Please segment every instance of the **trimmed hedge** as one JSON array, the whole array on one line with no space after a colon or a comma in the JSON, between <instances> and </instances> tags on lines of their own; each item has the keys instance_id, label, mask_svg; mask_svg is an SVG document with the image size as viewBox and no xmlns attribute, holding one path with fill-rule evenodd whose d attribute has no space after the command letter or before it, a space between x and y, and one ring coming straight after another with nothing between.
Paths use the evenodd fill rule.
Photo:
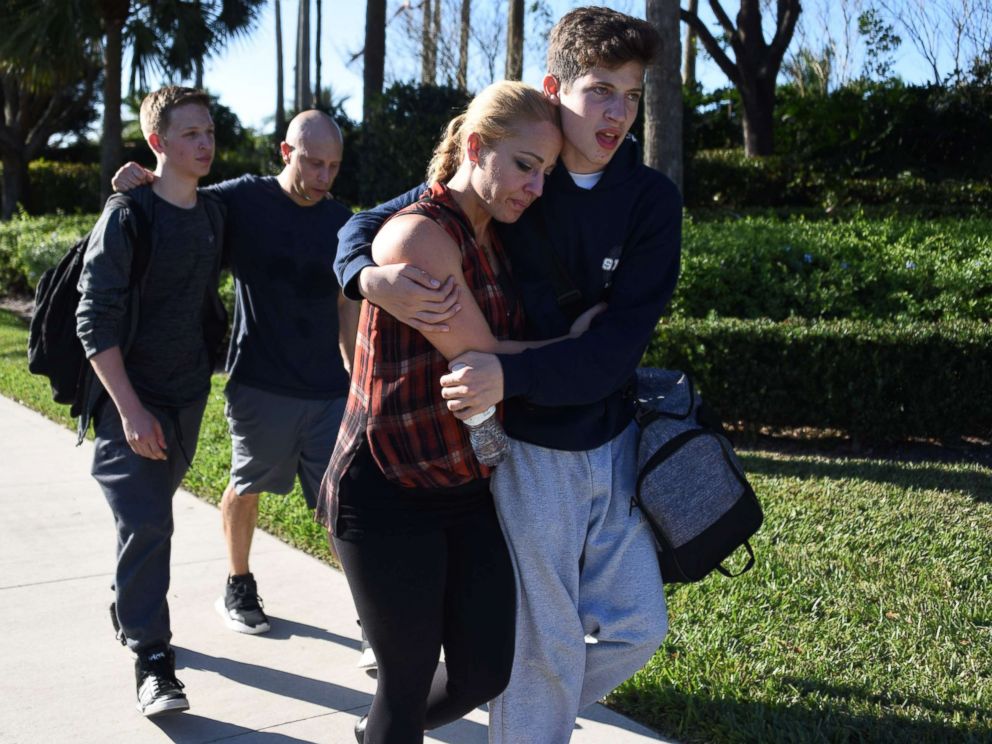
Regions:
<instances>
[{"instance_id":1,"label":"trimmed hedge","mask_svg":"<svg viewBox=\"0 0 992 744\"><path fill-rule=\"evenodd\" d=\"M848 177L803 161L778 155L761 158L747 158L741 148L699 151L687 161L684 189L685 202L688 207L723 207L727 208L816 206L829 210L855 205L886 208L897 213L924 211L934 214L976 213L992 209L992 186L991 182L947 179L932 181L907 174L890 177L860 178Z\"/></svg>"},{"instance_id":2,"label":"trimmed hedge","mask_svg":"<svg viewBox=\"0 0 992 744\"><path fill-rule=\"evenodd\" d=\"M100 167L98 163L61 162L43 159L30 162L28 169L29 173L30 191L28 207L33 214L44 214L58 212L98 212L101 206L100 195Z\"/></svg>"},{"instance_id":3,"label":"trimmed hedge","mask_svg":"<svg viewBox=\"0 0 992 744\"><path fill-rule=\"evenodd\" d=\"M661 322L643 361L645 365L683 369L695 378L703 395L726 421L745 421L752 425L840 429L863 441L891 441L914 437L992 436L992 324L987 322L919 323L904 325L891 322L790 320L780 323L764 320L716 319L711 320L667 319Z\"/></svg>"},{"instance_id":4,"label":"trimmed hedge","mask_svg":"<svg viewBox=\"0 0 992 744\"><path fill-rule=\"evenodd\" d=\"M808 220L800 216L784 220L761 216L719 221L684 221L682 273L672 307L673 316L767 318L780 321L788 317L917 320L930 321L958 319L986 320L992 317L992 220L975 218L935 220L895 217L868 219L856 213L843 220Z\"/></svg>"}]
</instances>

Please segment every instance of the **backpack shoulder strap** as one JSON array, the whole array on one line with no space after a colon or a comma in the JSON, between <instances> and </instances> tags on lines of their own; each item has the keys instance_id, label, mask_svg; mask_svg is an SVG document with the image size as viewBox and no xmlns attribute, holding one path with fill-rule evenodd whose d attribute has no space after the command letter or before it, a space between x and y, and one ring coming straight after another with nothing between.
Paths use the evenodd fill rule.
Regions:
<instances>
[{"instance_id":1,"label":"backpack shoulder strap","mask_svg":"<svg viewBox=\"0 0 992 744\"><path fill-rule=\"evenodd\" d=\"M125 193L114 193L107 199L107 205L116 204L127 210L128 220L128 227L132 241L134 253L132 259L129 286L134 287L140 283L147 271L151 255L151 224L150 217L142 206L132 197Z\"/></svg>"}]
</instances>

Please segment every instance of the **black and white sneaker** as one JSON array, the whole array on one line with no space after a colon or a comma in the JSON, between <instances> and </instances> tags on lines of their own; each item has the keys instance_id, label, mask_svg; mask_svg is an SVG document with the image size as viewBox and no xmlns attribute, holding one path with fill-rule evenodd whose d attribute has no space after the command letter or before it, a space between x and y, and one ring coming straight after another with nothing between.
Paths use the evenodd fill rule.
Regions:
<instances>
[{"instance_id":1,"label":"black and white sneaker","mask_svg":"<svg viewBox=\"0 0 992 744\"><path fill-rule=\"evenodd\" d=\"M137 692L137 710L145 716L153 716L169 712L178 712L188 710L189 704L183 689L184 685L175 677L175 658L173 650L165 646L159 646L139 653L135 662L135 669Z\"/></svg>"},{"instance_id":2,"label":"black and white sneaker","mask_svg":"<svg viewBox=\"0 0 992 744\"><path fill-rule=\"evenodd\" d=\"M224 595L216 600L215 607L229 628L238 632L249 634L261 634L270 630L270 623L262 608L263 604L257 593L257 586L252 574L248 573L243 575L229 576Z\"/></svg>"}]
</instances>

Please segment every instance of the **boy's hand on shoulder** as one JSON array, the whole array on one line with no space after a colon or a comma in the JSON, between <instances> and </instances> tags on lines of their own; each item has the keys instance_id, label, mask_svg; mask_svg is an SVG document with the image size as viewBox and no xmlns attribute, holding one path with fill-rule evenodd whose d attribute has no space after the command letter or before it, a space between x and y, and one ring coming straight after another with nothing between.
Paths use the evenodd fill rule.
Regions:
<instances>
[{"instance_id":1,"label":"boy's hand on shoulder","mask_svg":"<svg viewBox=\"0 0 992 744\"><path fill-rule=\"evenodd\" d=\"M115 191L120 192L126 192L143 185L153 183L157 178L154 173L134 162L128 162L117 171L112 179L112 186Z\"/></svg>"},{"instance_id":2,"label":"boy's hand on shoulder","mask_svg":"<svg viewBox=\"0 0 992 744\"><path fill-rule=\"evenodd\" d=\"M146 458L156 460L167 460L165 436L160 423L155 416L142 406L140 406L126 414L121 414L122 426L128 444L135 453Z\"/></svg>"},{"instance_id":3,"label":"boy's hand on shoulder","mask_svg":"<svg viewBox=\"0 0 992 744\"><path fill-rule=\"evenodd\" d=\"M462 309L458 301L458 290L453 277L449 277L442 283L417 267L407 264L390 264L383 266L371 266L362 270L359 276L359 291L368 301L380 307L399 321L422 333L448 332L450 327L445 322Z\"/></svg>"}]
</instances>

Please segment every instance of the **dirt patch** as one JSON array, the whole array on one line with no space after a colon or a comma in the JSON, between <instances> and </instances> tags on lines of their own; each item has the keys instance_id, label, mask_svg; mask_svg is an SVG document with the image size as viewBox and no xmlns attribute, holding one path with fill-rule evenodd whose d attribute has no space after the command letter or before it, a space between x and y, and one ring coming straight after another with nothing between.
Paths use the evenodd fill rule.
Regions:
<instances>
[{"instance_id":1,"label":"dirt patch","mask_svg":"<svg viewBox=\"0 0 992 744\"><path fill-rule=\"evenodd\" d=\"M0 309L8 310L25 320L30 320L31 313L33 309L33 297L25 296L10 295L8 296L0 296Z\"/></svg>"}]
</instances>

